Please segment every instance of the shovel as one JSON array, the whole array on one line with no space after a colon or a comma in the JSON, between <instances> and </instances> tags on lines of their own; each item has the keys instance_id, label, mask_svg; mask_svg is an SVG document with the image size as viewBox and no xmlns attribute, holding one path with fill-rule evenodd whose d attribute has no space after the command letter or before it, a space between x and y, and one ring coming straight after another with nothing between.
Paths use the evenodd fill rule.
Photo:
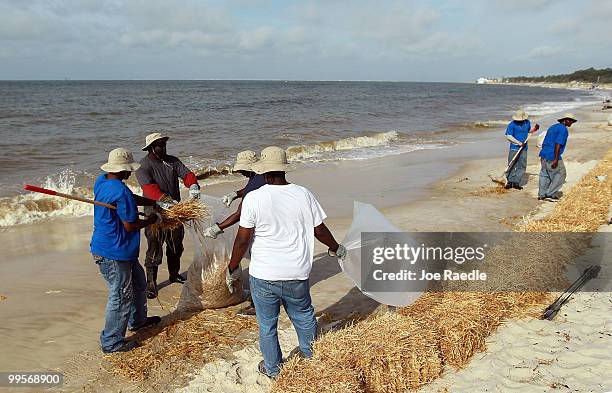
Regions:
<instances>
[{"instance_id":1,"label":"shovel","mask_svg":"<svg viewBox=\"0 0 612 393\"><path fill-rule=\"evenodd\" d=\"M501 177L496 178L489 174L489 176L493 182L500 184L505 187L507 181L506 177L508 172L510 171L519 156L523 149L526 145L531 135L531 133L530 132L525 140L522 145L507 166Z\"/></svg>"},{"instance_id":2,"label":"shovel","mask_svg":"<svg viewBox=\"0 0 612 393\"><path fill-rule=\"evenodd\" d=\"M84 198L79 196L62 193L56 191L35 186L26 184L23 189L30 191L64 198L92 204L109 208L110 209L117 210L116 206L101 202L90 199ZM145 214L140 211L138 215L145 216Z\"/></svg>"}]
</instances>

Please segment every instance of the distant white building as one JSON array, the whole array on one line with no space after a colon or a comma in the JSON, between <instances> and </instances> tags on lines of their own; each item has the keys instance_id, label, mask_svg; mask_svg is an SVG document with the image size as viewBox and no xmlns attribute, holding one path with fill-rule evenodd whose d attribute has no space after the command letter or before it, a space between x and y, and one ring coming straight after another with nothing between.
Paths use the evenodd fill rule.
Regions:
<instances>
[{"instance_id":1,"label":"distant white building","mask_svg":"<svg viewBox=\"0 0 612 393\"><path fill-rule=\"evenodd\" d=\"M477 85L478 84L484 84L497 83L501 82L502 78L489 78L481 77L476 80Z\"/></svg>"}]
</instances>

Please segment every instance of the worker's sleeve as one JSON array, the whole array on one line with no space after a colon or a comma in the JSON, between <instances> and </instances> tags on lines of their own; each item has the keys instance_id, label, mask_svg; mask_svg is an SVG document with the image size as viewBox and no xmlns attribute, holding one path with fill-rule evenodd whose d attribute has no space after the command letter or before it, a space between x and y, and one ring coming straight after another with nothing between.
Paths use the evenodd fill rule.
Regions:
<instances>
[{"instance_id":1,"label":"worker's sleeve","mask_svg":"<svg viewBox=\"0 0 612 393\"><path fill-rule=\"evenodd\" d=\"M197 179L194 173L193 172L189 172L183 179L184 184L188 189L191 185L195 184L198 184Z\"/></svg>"},{"instance_id":2,"label":"worker's sleeve","mask_svg":"<svg viewBox=\"0 0 612 393\"><path fill-rule=\"evenodd\" d=\"M164 195L164 194L161 190L158 184L142 184L141 187L143 191L143 196L146 198L156 200L156 201L161 199Z\"/></svg>"},{"instance_id":3,"label":"worker's sleeve","mask_svg":"<svg viewBox=\"0 0 612 393\"><path fill-rule=\"evenodd\" d=\"M313 223L313 227L319 226L325 219L327 217L326 214L314 195L308 190L308 196L310 207L309 205L312 215Z\"/></svg>"},{"instance_id":4,"label":"worker's sleeve","mask_svg":"<svg viewBox=\"0 0 612 393\"><path fill-rule=\"evenodd\" d=\"M555 138L555 144L564 145L567 143L568 135L567 129L561 129L557 134Z\"/></svg>"},{"instance_id":5,"label":"worker's sleeve","mask_svg":"<svg viewBox=\"0 0 612 393\"><path fill-rule=\"evenodd\" d=\"M116 201L117 210L116 210L119 217L122 221L132 223L137 221L138 217L138 210L135 199L131 191L126 187L124 191L119 197Z\"/></svg>"},{"instance_id":6,"label":"worker's sleeve","mask_svg":"<svg viewBox=\"0 0 612 393\"><path fill-rule=\"evenodd\" d=\"M253 203L252 196L248 195L242 200L241 207L239 226L245 228L254 228L256 223L256 214Z\"/></svg>"},{"instance_id":7,"label":"worker's sleeve","mask_svg":"<svg viewBox=\"0 0 612 393\"><path fill-rule=\"evenodd\" d=\"M512 122L510 122L507 127L505 133L506 136L511 135L509 136L514 136L514 123Z\"/></svg>"},{"instance_id":8,"label":"worker's sleeve","mask_svg":"<svg viewBox=\"0 0 612 393\"><path fill-rule=\"evenodd\" d=\"M178 159L173 163L175 170L177 174L183 181L184 185L188 188L194 184L198 184L196 176Z\"/></svg>"}]
</instances>

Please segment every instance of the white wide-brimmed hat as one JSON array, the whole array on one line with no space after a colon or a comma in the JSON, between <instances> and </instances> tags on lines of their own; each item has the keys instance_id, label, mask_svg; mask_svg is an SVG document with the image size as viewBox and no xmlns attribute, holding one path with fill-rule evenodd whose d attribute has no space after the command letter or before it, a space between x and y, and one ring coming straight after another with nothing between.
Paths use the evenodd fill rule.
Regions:
<instances>
[{"instance_id":1,"label":"white wide-brimmed hat","mask_svg":"<svg viewBox=\"0 0 612 393\"><path fill-rule=\"evenodd\" d=\"M257 162L258 160L257 156L255 152L250 150L246 150L239 153L237 155L235 164L232 171L252 171L251 167L253 163Z\"/></svg>"},{"instance_id":2,"label":"white wide-brimmed hat","mask_svg":"<svg viewBox=\"0 0 612 393\"><path fill-rule=\"evenodd\" d=\"M257 174L261 174L269 172L288 172L294 170L288 162L285 150L279 147L273 146L269 146L262 150L259 161L251 165L251 170Z\"/></svg>"},{"instance_id":3,"label":"white wide-brimmed hat","mask_svg":"<svg viewBox=\"0 0 612 393\"><path fill-rule=\"evenodd\" d=\"M528 119L528 117L527 113L523 110L518 109L512 117L513 120L516 121L523 121Z\"/></svg>"},{"instance_id":4,"label":"white wide-brimmed hat","mask_svg":"<svg viewBox=\"0 0 612 393\"><path fill-rule=\"evenodd\" d=\"M573 122L577 122L578 121L575 116L574 114L570 113L565 113L557 120L560 121L561 121L565 119L569 119L573 121Z\"/></svg>"},{"instance_id":5,"label":"white wide-brimmed hat","mask_svg":"<svg viewBox=\"0 0 612 393\"><path fill-rule=\"evenodd\" d=\"M163 139L167 140L170 138L167 136L165 136L159 132L155 132L150 134L146 136L145 141L145 146L141 150L146 151L152 143L158 140Z\"/></svg>"},{"instance_id":6,"label":"white wide-brimmed hat","mask_svg":"<svg viewBox=\"0 0 612 393\"><path fill-rule=\"evenodd\" d=\"M102 165L101 168L104 171L108 173L116 173L124 171L128 171L130 172L135 171L139 169L141 165L135 162L134 161L132 153L128 150L124 148L116 148L110 152L108 158L108 162Z\"/></svg>"}]
</instances>

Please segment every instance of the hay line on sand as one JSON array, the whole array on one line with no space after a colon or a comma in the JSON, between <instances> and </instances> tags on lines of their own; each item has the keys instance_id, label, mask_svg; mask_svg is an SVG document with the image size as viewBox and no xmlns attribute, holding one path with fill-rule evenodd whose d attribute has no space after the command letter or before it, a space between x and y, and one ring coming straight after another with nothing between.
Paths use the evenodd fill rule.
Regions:
<instances>
[{"instance_id":1,"label":"hay line on sand","mask_svg":"<svg viewBox=\"0 0 612 393\"><path fill-rule=\"evenodd\" d=\"M164 327L148 329L156 335L141 342L141 346L129 352L108 355L104 358L112 364L111 372L127 378L132 381L138 382L148 379L157 380L156 375L169 371L174 375L178 370L183 369L189 364L200 365L217 357L224 351L232 347L243 343L240 333L244 331L254 331L257 326L256 322L251 318L242 317L229 310L206 310L193 315L184 315L185 319L177 319Z\"/></svg>"},{"instance_id":2,"label":"hay line on sand","mask_svg":"<svg viewBox=\"0 0 612 393\"><path fill-rule=\"evenodd\" d=\"M540 292L426 292L413 304L394 313L374 317L320 337L314 344L313 359L294 359L284 365L272 391L276 393L319 392L400 392L416 389L438 377L446 366L460 368L467 365L474 353L485 350L485 339L507 319L535 314L534 306L541 306L552 297L549 293ZM593 232L606 222L612 198L612 149L603 159L558 202L552 214L541 220L519 224L514 229L519 232ZM551 264L547 261L539 262L527 272L523 269L511 269L504 273L508 280L522 280L527 275L548 274ZM546 249L539 243L539 255L558 254L558 250ZM571 259L570 255L556 263L556 271ZM597 175L608 175L605 181L596 180Z\"/></svg>"}]
</instances>

